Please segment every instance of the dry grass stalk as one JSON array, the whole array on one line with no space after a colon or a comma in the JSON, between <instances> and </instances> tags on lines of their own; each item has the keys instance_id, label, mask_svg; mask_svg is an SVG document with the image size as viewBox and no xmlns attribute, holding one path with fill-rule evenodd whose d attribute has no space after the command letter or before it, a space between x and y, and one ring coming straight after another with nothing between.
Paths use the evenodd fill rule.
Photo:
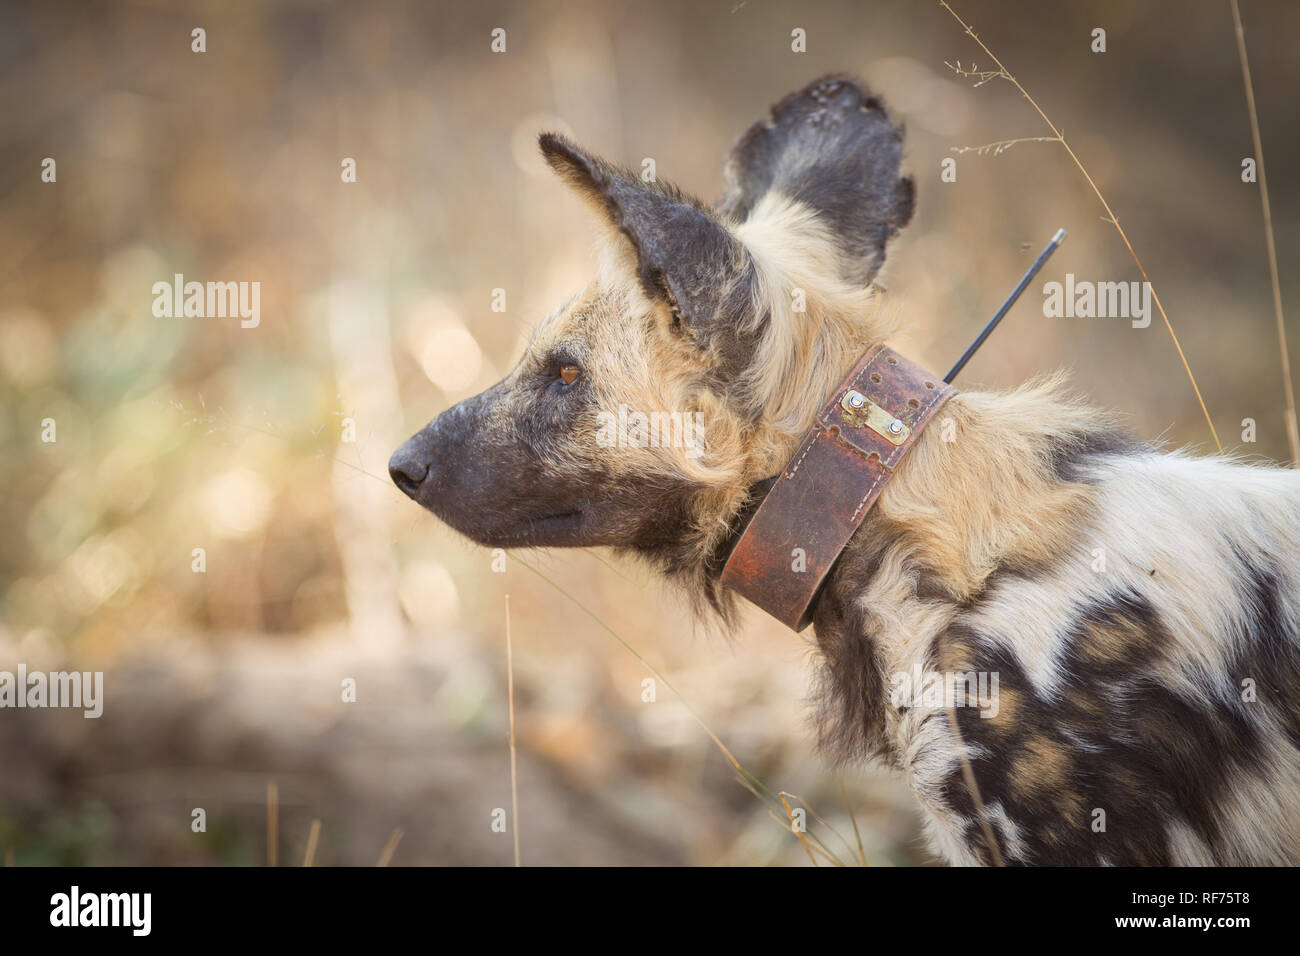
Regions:
<instances>
[{"instance_id":1,"label":"dry grass stalk","mask_svg":"<svg viewBox=\"0 0 1300 956\"><path fill-rule=\"evenodd\" d=\"M302 866L309 869L313 864L321 830L321 819L313 819L311 823L303 862Z\"/></svg>"},{"instance_id":2,"label":"dry grass stalk","mask_svg":"<svg viewBox=\"0 0 1300 956\"><path fill-rule=\"evenodd\" d=\"M817 813L810 801L796 794L782 791L782 796L798 801L813 819L835 835L844 844L854 862L862 861L862 865L866 865L856 821L852 809L848 804L847 792L844 788L843 779L839 778L840 783L855 833L858 837L858 844L856 848L845 839L834 826ZM830 860L837 866L847 866L844 862L837 858Z\"/></svg>"},{"instance_id":3,"label":"dry grass stalk","mask_svg":"<svg viewBox=\"0 0 1300 956\"><path fill-rule=\"evenodd\" d=\"M1300 431L1298 431L1295 399L1281 297L1279 274L1260 130L1252 80L1248 62L1244 31L1237 0L1230 0L1249 115L1258 177L1277 331L1281 359L1286 406L1284 413L1293 467L1300 467Z\"/></svg>"},{"instance_id":4,"label":"dry grass stalk","mask_svg":"<svg viewBox=\"0 0 1300 956\"><path fill-rule=\"evenodd\" d=\"M999 77L1007 80L1024 96L1053 134L1044 140L1059 142L1082 174L1106 212L1106 220L1115 227L1131 256L1143 280L1150 289L1152 299L1169 333L1190 381L1218 451L1222 453L1223 447L1189 364L1177 336L1141 261L1109 204L1086 168L1065 139L1063 133L1047 116L1035 100L968 25L945 0L940 0L940 5L951 14L964 30L992 60L997 67L995 71L966 70L960 67L960 61L953 69L961 75L978 79L976 87ZM1021 142L1028 138L1004 142Z\"/></svg>"},{"instance_id":5,"label":"dry grass stalk","mask_svg":"<svg viewBox=\"0 0 1300 956\"><path fill-rule=\"evenodd\" d=\"M278 850L278 785L273 781L268 780L266 801L267 813L267 866L272 867L277 866Z\"/></svg>"},{"instance_id":6,"label":"dry grass stalk","mask_svg":"<svg viewBox=\"0 0 1300 956\"><path fill-rule=\"evenodd\" d=\"M404 830L399 827L393 830L388 840L382 850L376 865L378 867L388 867L404 834Z\"/></svg>"},{"instance_id":7,"label":"dry grass stalk","mask_svg":"<svg viewBox=\"0 0 1300 956\"><path fill-rule=\"evenodd\" d=\"M769 808L768 813L770 818L793 835L798 836L798 832L794 828L790 819ZM842 867L845 865L816 843L805 843L805 848L809 848L815 853L833 865Z\"/></svg>"},{"instance_id":8,"label":"dry grass stalk","mask_svg":"<svg viewBox=\"0 0 1300 956\"><path fill-rule=\"evenodd\" d=\"M855 837L858 856L861 866L869 866L865 853L859 828L846 786L841 776L839 782L845 805L851 821Z\"/></svg>"},{"instance_id":9,"label":"dry grass stalk","mask_svg":"<svg viewBox=\"0 0 1300 956\"><path fill-rule=\"evenodd\" d=\"M951 147L949 151L961 154L972 152L980 156L991 154L996 157L1016 144L1028 142L1058 142L1057 137L1022 137L994 142L978 146Z\"/></svg>"},{"instance_id":10,"label":"dry grass stalk","mask_svg":"<svg viewBox=\"0 0 1300 956\"><path fill-rule=\"evenodd\" d=\"M512 827L514 850L514 866L521 867L520 844L518 821L517 774L517 753L516 744L512 644L510 623L509 594L505 595L507 668L509 720L509 739L512 805Z\"/></svg>"},{"instance_id":11,"label":"dry grass stalk","mask_svg":"<svg viewBox=\"0 0 1300 956\"><path fill-rule=\"evenodd\" d=\"M964 738L959 727L955 706L949 704L947 711L950 728L956 740L964 779L969 790L979 819L980 826L990 851L991 858L994 866L1000 867L1004 865L997 840L988 819L984 803L964 743Z\"/></svg>"},{"instance_id":12,"label":"dry grass stalk","mask_svg":"<svg viewBox=\"0 0 1300 956\"><path fill-rule=\"evenodd\" d=\"M791 830L799 839L803 845L806 852L815 867L819 865L809 844L803 827L798 826L795 817L794 812L788 800L786 792L780 792L779 797L781 802L784 807L791 822Z\"/></svg>"}]
</instances>

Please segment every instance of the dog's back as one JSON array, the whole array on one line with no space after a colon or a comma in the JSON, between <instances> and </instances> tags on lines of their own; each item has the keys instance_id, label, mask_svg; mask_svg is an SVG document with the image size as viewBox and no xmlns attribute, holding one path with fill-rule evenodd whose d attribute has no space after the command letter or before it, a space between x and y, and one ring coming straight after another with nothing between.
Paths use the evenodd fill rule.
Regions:
<instances>
[{"instance_id":1,"label":"dog's back","mask_svg":"<svg viewBox=\"0 0 1300 956\"><path fill-rule=\"evenodd\" d=\"M1042 435L1058 437L1024 463L1044 472L992 506L1017 508L1036 520L1043 540L1004 550L971 594L958 594L960 576L945 574L940 553L917 543L908 495L942 501L965 482L955 451L945 457L957 473L931 472L923 459L913 482L939 482L927 489L905 488L872 528L878 536L832 588L841 616L827 610L817 639L830 648L822 685L833 709L846 707L835 662L852 642L871 649L855 666L876 671L884 686L868 721L851 725L827 711L830 744L881 754L907 772L930 814L933 841L951 861L1050 864L1292 864L1300 862L1300 521L1300 472L1153 451L1097 432L1085 437L1047 424ZM963 428L990 430L979 441L997 440L999 396L970 396L980 411L954 410ZM897 693L918 673L958 692L944 697ZM1040 399L1069 409L1069 399L1048 387ZM856 737L854 726L872 726L879 737ZM1061 489L1079 490L1077 501L1056 498ZM993 689L983 696L961 694L968 687Z\"/></svg>"}]
</instances>

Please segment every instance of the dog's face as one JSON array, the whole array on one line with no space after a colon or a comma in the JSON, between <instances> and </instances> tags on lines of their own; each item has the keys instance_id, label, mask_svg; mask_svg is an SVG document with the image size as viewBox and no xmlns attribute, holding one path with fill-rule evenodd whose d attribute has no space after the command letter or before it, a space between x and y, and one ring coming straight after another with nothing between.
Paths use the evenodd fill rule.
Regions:
<instances>
[{"instance_id":1,"label":"dog's face","mask_svg":"<svg viewBox=\"0 0 1300 956\"><path fill-rule=\"evenodd\" d=\"M701 503L733 500L761 475L763 442L755 440L777 405L790 405L794 382L816 382L821 371L807 367L846 337L818 310L846 288L863 288L883 257L884 240L911 215L911 182L897 179L898 135L877 104L852 83L840 80L813 86L777 106L772 123L756 125L732 153L729 193L716 212L663 183L644 183L549 133L539 143L551 167L591 206L607 230L598 278L538 326L520 362L503 381L440 414L392 455L389 474L405 493L474 541L495 547L608 545L650 550L700 521ZM809 312L791 311L791 276L803 277ZM809 261L778 269L787 248ZM825 179L839 182L832 205ZM803 402L813 409L821 402L820 390ZM818 110L824 122L809 125L809 112Z\"/></svg>"},{"instance_id":2,"label":"dog's face","mask_svg":"<svg viewBox=\"0 0 1300 956\"><path fill-rule=\"evenodd\" d=\"M618 438L618 411L691 400L691 382L706 374L707 364L685 350L676 350L677 368L670 374L682 384L676 400L655 374L675 351L669 334L658 328L665 316L626 285L595 282L539 325L516 368L501 382L439 415L397 451L389 466L394 480L403 491L475 542L491 546L632 545L662 532L665 522L680 514L691 489L689 448L651 447Z\"/></svg>"},{"instance_id":3,"label":"dog's face","mask_svg":"<svg viewBox=\"0 0 1300 956\"><path fill-rule=\"evenodd\" d=\"M734 331L752 306L744 281L744 251L713 215L671 189L640 184L555 136L543 136L541 146L550 164L593 206L612 231L603 247L601 275L538 326L514 371L490 389L447 410L406 443L392 458L389 471L401 489L472 540L491 546L650 544L681 518L697 482L705 478L703 418L724 415L728 352L737 352ZM651 415L661 427L649 430Z\"/></svg>"}]
</instances>

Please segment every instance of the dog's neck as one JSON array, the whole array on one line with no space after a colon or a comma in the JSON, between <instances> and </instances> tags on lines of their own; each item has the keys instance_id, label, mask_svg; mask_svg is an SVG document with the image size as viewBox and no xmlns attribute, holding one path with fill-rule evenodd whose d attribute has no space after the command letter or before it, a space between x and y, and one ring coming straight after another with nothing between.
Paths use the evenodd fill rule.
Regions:
<instances>
[{"instance_id":1,"label":"dog's neck","mask_svg":"<svg viewBox=\"0 0 1300 956\"><path fill-rule=\"evenodd\" d=\"M818 412L815 422L801 442L797 457L788 463L739 538L723 570L722 582L797 632L808 625L817 591L901 464L956 391L936 375L890 347L879 344L862 355Z\"/></svg>"},{"instance_id":2,"label":"dog's neck","mask_svg":"<svg viewBox=\"0 0 1300 956\"><path fill-rule=\"evenodd\" d=\"M870 518L844 552L861 553L865 536L887 536L905 550L935 587L958 602L977 596L994 570L1008 562L1031 566L1051 559L1060 540L1089 512L1090 488L1073 469L1091 454L1125 446L1126 442L1104 415L1077 401L1058 378L1005 393L964 393L953 398L900 467ZM711 550L708 575L713 581L775 480L769 477L754 483L727 523L728 531ZM972 488L982 489L984 501L976 508L966 497Z\"/></svg>"}]
</instances>

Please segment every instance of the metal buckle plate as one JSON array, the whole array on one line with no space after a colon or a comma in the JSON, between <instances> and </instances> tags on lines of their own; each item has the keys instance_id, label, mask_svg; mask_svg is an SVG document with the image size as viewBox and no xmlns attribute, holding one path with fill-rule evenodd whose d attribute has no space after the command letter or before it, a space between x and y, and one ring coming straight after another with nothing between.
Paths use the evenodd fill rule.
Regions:
<instances>
[{"instance_id":1,"label":"metal buckle plate","mask_svg":"<svg viewBox=\"0 0 1300 956\"><path fill-rule=\"evenodd\" d=\"M842 398L840 417L844 425L855 428L868 427L893 445L901 445L910 435L911 429L900 419L896 417L858 391L850 388Z\"/></svg>"}]
</instances>

